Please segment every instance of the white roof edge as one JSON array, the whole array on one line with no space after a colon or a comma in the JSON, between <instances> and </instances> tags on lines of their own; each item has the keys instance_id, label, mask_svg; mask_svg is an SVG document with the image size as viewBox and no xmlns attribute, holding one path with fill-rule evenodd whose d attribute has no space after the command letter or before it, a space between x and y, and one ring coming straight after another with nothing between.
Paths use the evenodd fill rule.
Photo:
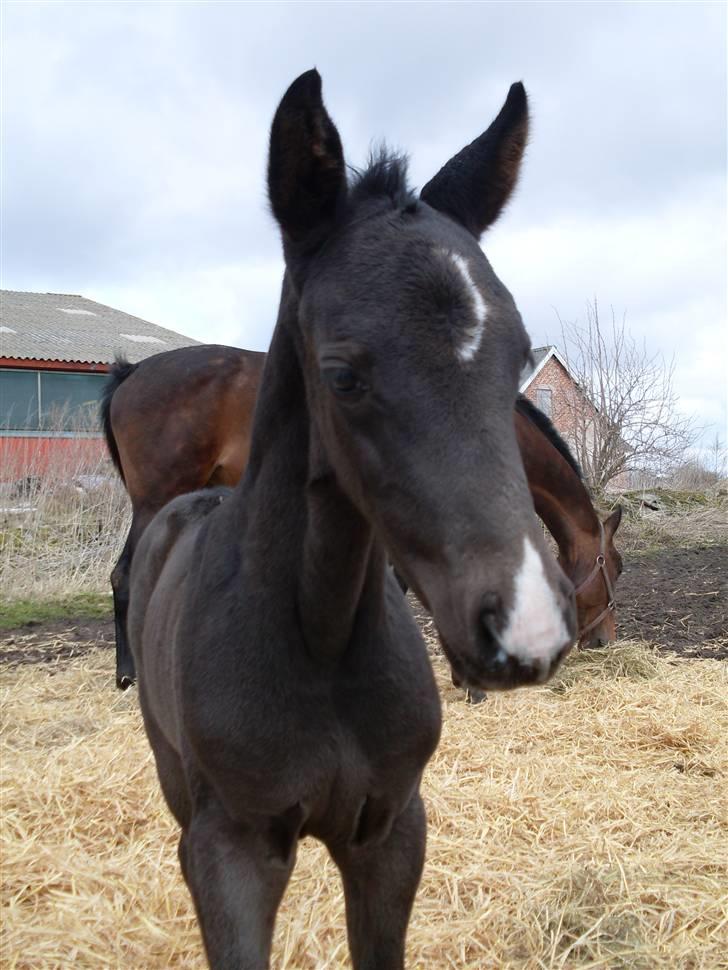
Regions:
<instances>
[{"instance_id":1,"label":"white roof edge","mask_svg":"<svg viewBox=\"0 0 728 970\"><path fill-rule=\"evenodd\" d=\"M562 355L554 345L550 345L547 353L528 378L519 388L519 393L524 393L526 390L552 357L555 357L573 380L570 370L566 361Z\"/></svg>"}]
</instances>

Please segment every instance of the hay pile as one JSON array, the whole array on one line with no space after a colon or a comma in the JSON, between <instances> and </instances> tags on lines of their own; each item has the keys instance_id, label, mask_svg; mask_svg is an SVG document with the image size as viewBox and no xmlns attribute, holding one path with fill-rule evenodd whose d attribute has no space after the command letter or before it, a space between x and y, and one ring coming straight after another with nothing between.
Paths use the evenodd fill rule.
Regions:
<instances>
[{"instance_id":1,"label":"hay pile","mask_svg":"<svg viewBox=\"0 0 728 970\"><path fill-rule=\"evenodd\" d=\"M409 933L408 966L470 970L496 968L715 968L728 965L728 841L726 827L726 705L727 667L713 660L671 662L634 643L573 657L559 681L547 688L493 697L477 708L466 706L437 660L445 713L443 741L425 776L424 792L430 820L428 858ZM111 652L99 652L54 665L3 668L2 791L3 967L8 968L202 968L201 944L176 859L176 831L162 803L133 693L114 694ZM349 966L339 880L322 847L307 841L300 848L298 864L281 910L274 945L275 968L319 970Z\"/></svg>"}]
</instances>

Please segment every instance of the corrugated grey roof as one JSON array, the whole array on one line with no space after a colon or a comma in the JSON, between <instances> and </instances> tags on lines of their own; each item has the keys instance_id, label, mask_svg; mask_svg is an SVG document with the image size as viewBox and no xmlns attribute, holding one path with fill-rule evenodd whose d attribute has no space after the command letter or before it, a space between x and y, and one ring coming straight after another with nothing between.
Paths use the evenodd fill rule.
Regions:
<instances>
[{"instance_id":1,"label":"corrugated grey roof","mask_svg":"<svg viewBox=\"0 0 728 970\"><path fill-rule=\"evenodd\" d=\"M531 376L539 366L552 349L551 345L543 347L532 348L533 366L527 365L523 368L519 378L519 387L522 389Z\"/></svg>"},{"instance_id":2,"label":"corrugated grey roof","mask_svg":"<svg viewBox=\"0 0 728 970\"><path fill-rule=\"evenodd\" d=\"M23 292L2 290L0 294L0 357L90 363L112 363L118 354L135 363L160 351L198 344L198 341L134 316L77 295Z\"/></svg>"}]
</instances>

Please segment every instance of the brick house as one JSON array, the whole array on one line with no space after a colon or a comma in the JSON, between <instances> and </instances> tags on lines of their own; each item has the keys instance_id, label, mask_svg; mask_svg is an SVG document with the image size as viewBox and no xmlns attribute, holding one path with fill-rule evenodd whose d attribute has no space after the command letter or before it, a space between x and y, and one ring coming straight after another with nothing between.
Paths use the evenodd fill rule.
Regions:
<instances>
[{"instance_id":1,"label":"brick house","mask_svg":"<svg viewBox=\"0 0 728 970\"><path fill-rule=\"evenodd\" d=\"M42 472L51 460L64 454L77 460L85 455L91 460L106 452L98 419L98 403L106 373L118 353L135 363L157 352L198 343L188 337L78 295L21 292L2 290L0 294L0 481L14 481L32 472Z\"/></svg>"},{"instance_id":2,"label":"brick house","mask_svg":"<svg viewBox=\"0 0 728 970\"><path fill-rule=\"evenodd\" d=\"M584 468L584 451L588 452L594 448L597 408L581 389L579 384L569 371L567 362L554 345L533 349L535 367L523 369L520 380L520 391L550 418L556 428ZM631 487L631 470L625 470L612 479L607 486L607 490L617 492ZM581 447L577 443L577 431L584 437ZM622 441L625 451L629 451L629 445Z\"/></svg>"},{"instance_id":3,"label":"brick house","mask_svg":"<svg viewBox=\"0 0 728 970\"><path fill-rule=\"evenodd\" d=\"M558 431L571 447L575 447L575 409L579 409L588 424L590 416L597 414L594 406L581 390L579 384L570 373L567 362L555 346L552 345L533 349L535 368L528 367L522 372L520 380L520 392L549 417Z\"/></svg>"}]
</instances>

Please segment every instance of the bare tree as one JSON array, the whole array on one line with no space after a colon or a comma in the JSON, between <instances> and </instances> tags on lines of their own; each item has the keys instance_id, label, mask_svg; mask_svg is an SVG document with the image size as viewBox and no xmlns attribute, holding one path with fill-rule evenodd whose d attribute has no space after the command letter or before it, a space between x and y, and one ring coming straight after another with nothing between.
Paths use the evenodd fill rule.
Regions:
<instances>
[{"instance_id":1,"label":"bare tree","mask_svg":"<svg viewBox=\"0 0 728 970\"><path fill-rule=\"evenodd\" d=\"M664 479L665 483L671 487L681 489L693 491L705 491L718 483L726 476L726 449L718 433L716 433L708 446L697 450L692 454L687 455L684 460L673 467ZM654 481L647 481L648 486Z\"/></svg>"},{"instance_id":2,"label":"bare tree","mask_svg":"<svg viewBox=\"0 0 728 970\"><path fill-rule=\"evenodd\" d=\"M704 461L696 457L692 457L674 467L666 478L666 482L670 487L689 491L702 492L708 489L718 481L718 477Z\"/></svg>"},{"instance_id":3,"label":"bare tree","mask_svg":"<svg viewBox=\"0 0 728 970\"><path fill-rule=\"evenodd\" d=\"M674 360L667 363L661 353L650 355L644 344L638 344L628 331L625 316L618 320L612 308L608 324L601 320L598 302L588 303L585 323L560 321L562 348L570 371L579 386L569 396L567 407L572 441L586 478L591 487L600 491L626 470L639 469L656 475L680 462L698 434L694 419L681 414L677 408L677 395L673 388Z\"/></svg>"},{"instance_id":4,"label":"bare tree","mask_svg":"<svg viewBox=\"0 0 728 970\"><path fill-rule=\"evenodd\" d=\"M717 431L708 449L708 466L715 477L716 482L726 477L726 471L728 452L725 442L722 441Z\"/></svg>"}]
</instances>

